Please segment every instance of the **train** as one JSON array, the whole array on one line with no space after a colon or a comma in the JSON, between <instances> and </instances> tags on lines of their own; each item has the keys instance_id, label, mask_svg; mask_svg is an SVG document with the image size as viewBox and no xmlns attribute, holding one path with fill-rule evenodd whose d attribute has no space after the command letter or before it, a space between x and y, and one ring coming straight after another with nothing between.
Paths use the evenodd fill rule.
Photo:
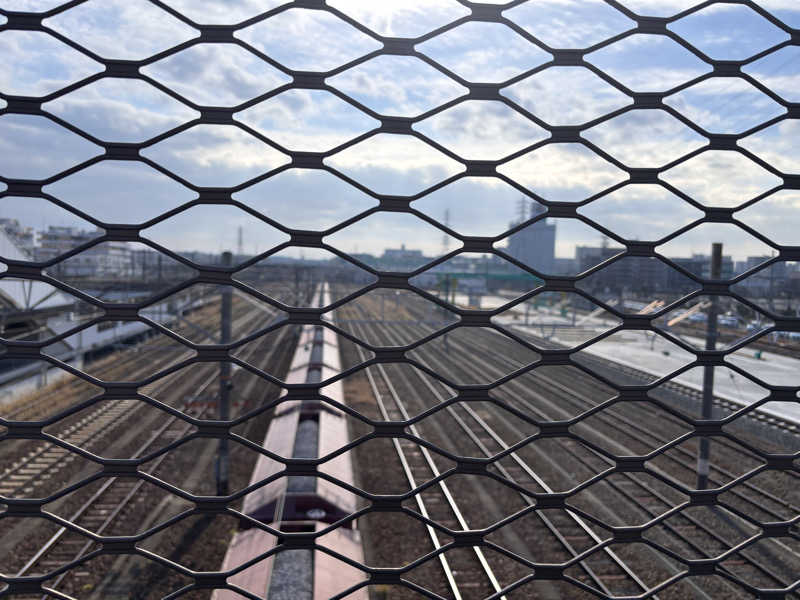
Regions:
<instances>
[{"instance_id":1,"label":"train","mask_svg":"<svg viewBox=\"0 0 800 600\"><path fill-rule=\"evenodd\" d=\"M357 497L327 480L312 476L290 476L279 478L248 493L243 500L241 513L282 532L319 532L357 510ZM293 548L273 555L229 576L226 582L261 598L328 598L364 581L364 572L319 550ZM282 457L311 458L322 457L348 443L349 439L345 414L331 404L312 398L283 401L279 404L267 430L262 447ZM287 384L319 384L341 371L337 336L333 331L320 325L303 325L300 330L297 347L285 380ZM275 547L280 542L275 535L252 525L248 518L242 520L228 547L220 572L230 572ZM320 544L358 563L364 563L364 554L360 534L354 520L327 533ZM349 453L344 453L319 466L319 470L347 484L354 485L353 467ZM284 464L261 454L255 464L249 484L255 485L283 470ZM341 381L325 385L325 396L344 404L344 392ZM329 302L330 293L326 284L321 284L315 294L312 306L326 306ZM243 597L231 589L216 589L212 600L239 600ZM367 600L366 586L347 597L356 600Z\"/></svg>"}]
</instances>

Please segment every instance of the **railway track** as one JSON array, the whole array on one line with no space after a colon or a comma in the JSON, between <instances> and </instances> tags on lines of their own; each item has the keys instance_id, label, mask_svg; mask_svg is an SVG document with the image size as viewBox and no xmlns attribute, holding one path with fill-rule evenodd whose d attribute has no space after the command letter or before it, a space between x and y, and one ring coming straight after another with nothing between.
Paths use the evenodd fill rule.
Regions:
<instances>
[{"instance_id":1,"label":"railway track","mask_svg":"<svg viewBox=\"0 0 800 600\"><path fill-rule=\"evenodd\" d=\"M710 525L690 515L654 485L648 485L633 474L622 474L622 480L618 482L606 477L596 486L606 488L600 496L607 501L613 491L614 502L624 502L620 510L639 512L646 522L654 522L662 535L678 542L681 550L689 550L693 559L712 558L730 550L732 546L718 523ZM589 382L567 378L560 381L556 375L541 381L551 398L535 393L536 406L529 400L532 391L515 380L503 385L510 388L506 402L539 420L570 422L566 410L554 408L570 401L579 404L575 407L580 414L592 410L597 404L592 397L598 392L579 388ZM603 416L602 427L607 428L605 437L613 442L615 454L625 456L637 454L618 440L631 441L644 436L659 447L670 442L669 436L649 430L641 423L648 423L645 410L636 408L642 412L625 417L624 411ZM790 561L780 569L774 563L742 550L721 569L724 574L747 579L757 576L760 585L770 587L790 586L792 569L797 569L797 564ZM447 411L460 429L488 457L511 447L488 423L465 403L449 406ZM767 491L746 482L749 496L735 489L735 495L775 521L785 520L787 511L794 516L798 514L797 508ZM500 366L491 362L501 349L475 345L471 348L450 339L450 349L464 358L460 364L485 371L499 378L505 374ZM580 451L567 440L559 451L581 465L590 473L601 473L614 466L614 461L600 453ZM584 563L584 577L592 582L597 590L607 594L611 591L604 587L603 576L616 582L613 592L621 593L617 574L608 571L601 565L587 570ZM693 597L704 598L712 597L703 589L681 575L681 569L672 564L665 581L673 585L681 579ZM395 339L397 327L383 332L388 345L404 345L433 331L419 324L420 331L414 332L415 325L408 323L409 336L404 339ZM435 355L442 351L434 344L428 344L425 356L428 366L438 373L446 374L452 363L445 364ZM442 402L449 397L443 388L439 390L423 377L418 381L406 384L405 390L428 386L429 401ZM525 481L519 474L530 470L528 464L532 461L514 460L515 466L499 468L502 476L513 482ZM669 457L674 469L691 469L695 455L684 448L679 458ZM728 597L739 597L743 592L742 588L723 580L722 591ZM374 317L361 307L361 312L350 330L358 336L356 329ZM503 427L514 434L514 439L525 439L531 432L513 431L514 426L506 418ZM772 555L796 557L796 550L783 544ZM718 519L730 529L741 516L724 515ZM712 485L722 484L716 477L727 473L716 465L712 472ZM549 528L565 532L563 520ZM711 540L713 544L697 542L701 534ZM662 562L661 567L669 567L668 561L654 558L655 562ZM772 508L762 509L777 505L784 509L782 514ZM543 412L542 406L550 406L550 412ZM500 415L493 415L493 419L503 421ZM473 347L485 350L478 355ZM600 503L612 507L610 501ZM568 534L561 538L574 537ZM373 327L379 329L377 322Z\"/></svg>"},{"instance_id":2,"label":"railway track","mask_svg":"<svg viewBox=\"0 0 800 600\"><path fill-rule=\"evenodd\" d=\"M455 559L442 553L437 556L453 599L461 600L463 596L462 590L467 589L481 593L483 598L501 590L500 586L480 547L473 547L472 552L459 553ZM420 515L452 530L468 530L469 528L457 503L444 480L415 495L414 499ZM441 473L428 449L408 441L394 438L393 444L401 464L410 489L414 490L424 483L441 477ZM383 365L375 365L374 370L367 370L366 375L384 421L408 421L410 416L403 402L397 393ZM428 523L426 530L435 552L441 552L444 545L438 532ZM419 437L416 426L412 425L408 428L413 435ZM360 346L357 350L362 361L367 359Z\"/></svg>"},{"instance_id":3,"label":"railway track","mask_svg":"<svg viewBox=\"0 0 800 600\"><path fill-rule=\"evenodd\" d=\"M65 570L65 566L77 560L84 562L96 555L99 544L86 536L82 529L98 536L113 534L117 519L131 503L143 501L145 479L112 477L102 480L102 484L67 519L75 528L62 527L43 544L39 549L17 572L16 576L29 576L33 573L56 573L51 587L63 586L67 577L78 581L90 574L80 568ZM162 397L187 398L183 401L165 400L170 405L192 418L208 418L212 407L207 403L199 405L192 400L197 394L209 389L218 381L218 374L213 364L206 365L201 363L202 367L187 375L173 374L157 382L148 392ZM120 400L93 412L60 433L66 440L85 448L100 440L107 431L136 417L143 403L135 400ZM133 452L126 454L125 458L143 458L161 448L164 439L181 439L190 434L195 425L175 416L161 417L152 435ZM284 329L266 344L252 344L239 354L239 359L251 359L254 364L267 367L285 345L293 343L286 339L288 330ZM55 461L40 461L41 469L30 469L27 474L31 490L40 479L51 479L54 469L68 469L70 461L57 456ZM233 320L234 332L255 324L265 324L277 313L246 310ZM169 457L169 453L162 453L138 470L142 473L155 474ZM127 370L123 368L126 380L131 380L140 370ZM46 444L37 455L41 457L50 452L50 444ZM256 382L251 378L246 387L251 388ZM75 588L77 582L67 582L68 587Z\"/></svg>"},{"instance_id":4,"label":"railway track","mask_svg":"<svg viewBox=\"0 0 800 600\"><path fill-rule=\"evenodd\" d=\"M76 455L52 442L43 442L11 463L0 475L0 496L13 497L23 497L34 493L43 482L57 479L59 471L69 469ZM104 402L78 418L57 421L44 430L62 441L90 451L110 430L126 420L132 418L145 406L135 398ZM108 368L97 373L106 381L126 380L135 381L152 373L152 357L134 348L115 361L109 361ZM59 407L75 411L75 406L83 403L81 396L85 390L87 381L76 379L64 390L58 390L58 403L50 402L51 393L41 393L39 403L47 405L42 409L53 415ZM239 315L234 324L235 330L244 330L253 322L265 322L264 316L248 311ZM171 388L176 379L175 374L164 378L151 390L151 394L159 394ZM29 422L38 409L34 401L34 406L22 408L16 414L16 419L24 415ZM187 350L180 355L172 357L171 363L175 364L189 358L195 353L191 350ZM168 338L156 340L151 346L154 352L172 341Z\"/></svg>"},{"instance_id":5,"label":"railway track","mask_svg":"<svg viewBox=\"0 0 800 600\"><path fill-rule=\"evenodd\" d=\"M560 559L564 562L575 560L589 547L599 545L600 551L578 562L584 578L593 582L601 592L612 594L605 582L612 581L629 580L630 585L629 592L635 595L647 589L628 565L576 514L567 510L551 511L551 516L530 510L542 525L536 529L537 545L553 545L561 550ZM451 417L466 440L470 440L485 458L491 458L499 452L507 452L510 446L468 404L447 406L444 410ZM451 396L443 389L433 384L429 379L419 376L416 381L411 381L407 372L397 369L391 371L391 376L386 374L387 366L377 365L391 386L391 381L402 382L402 398L412 398L416 394L419 398L417 409L426 409L426 401L435 400L434 404L444 403ZM511 465L496 464L497 472L508 481L527 490L543 494L553 494L554 490L526 463L513 451L509 456ZM557 561L537 561L534 550L526 545L518 556L532 567L534 562L547 562L553 564ZM396 332L382 331L382 339L389 345L402 345L411 341L399 339ZM521 501L531 509L536 506L536 499L526 491L518 491ZM391 420L409 421L408 409L404 409ZM521 586L532 578L526 577L509 584L514 587ZM415 425L408 430L417 437L423 439ZM468 524L462 519L459 529L470 530ZM573 543L577 540L584 545L580 552ZM364 326L359 324L355 327L359 334ZM431 365L434 369L441 368L440 364ZM425 390L426 394L421 395L418 390ZM495 546L501 552L503 547ZM582 577L575 580L582 583Z\"/></svg>"}]
</instances>

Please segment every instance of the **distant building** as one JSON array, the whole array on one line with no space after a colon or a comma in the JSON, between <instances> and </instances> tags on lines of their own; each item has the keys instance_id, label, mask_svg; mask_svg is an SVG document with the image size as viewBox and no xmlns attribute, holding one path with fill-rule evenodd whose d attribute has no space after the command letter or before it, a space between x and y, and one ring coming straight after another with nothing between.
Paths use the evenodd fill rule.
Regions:
<instances>
[{"instance_id":1,"label":"distant building","mask_svg":"<svg viewBox=\"0 0 800 600\"><path fill-rule=\"evenodd\" d=\"M551 223L546 219L542 219L523 228L509 237L506 253L534 269L545 274L557 274L555 258L556 225ZM545 207L531 202L528 215L520 215L520 220L510 223L511 228L526 220L534 217L545 212Z\"/></svg>"},{"instance_id":2,"label":"distant building","mask_svg":"<svg viewBox=\"0 0 800 600\"><path fill-rule=\"evenodd\" d=\"M33 228L22 226L17 219L4 218L0 218L0 225L17 247L33 257L37 243L37 233Z\"/></svg>"},{"instance_id":3,"label":"distant building","mask_svg":"<svg viewBox=\"0 0 800 600\"><path fill-rule=\"evenodd\" d=\"M429 261L424 256L422 251L417 249L407 249L404 244L398 249L385 249L379 260L379 264L380 268L399 271L404 270L414 270Z\"/></svg>"},{"instance_id":4,"label":"distant building","mask_svg":"<svg viewBox=\"0 0 800 600\"><path fill-rule=\"evenodd\" d=\"M95 245L54 265L49 270L56 276L76 277L113 278L129 277L132 272L132 258L129 245L125 242L111 241ZM35 257L37 261L50 261L77 247L88 243L103 234L101 230L88 231L73 227L50 226L40 234L40 245L36 248Z\"/></svg>"},{"instance_id":5,"label":"distant building","mask_svg":"<svg viewBox=\"0 0 800 600\"><path fill-rule=\"evenodd\" d=\"M711 279L711 256L702 254L693 254L690 258L673 257L669 258L672 262L682 267L692 274L705 279ZM722 257L721 274L721 279L729 279L733 277L735 272L733 258L727 254Z\"/></svg>"}]
</instances>

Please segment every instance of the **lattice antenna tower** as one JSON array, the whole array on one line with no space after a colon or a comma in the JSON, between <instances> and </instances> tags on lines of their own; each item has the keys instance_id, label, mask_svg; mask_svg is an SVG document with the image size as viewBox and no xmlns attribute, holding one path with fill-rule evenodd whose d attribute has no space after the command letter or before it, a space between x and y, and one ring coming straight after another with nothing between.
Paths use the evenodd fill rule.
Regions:
<instances>
[{"instance_id":1,"label":"lattice antenna tower","mask_svg":"<svg viewBox=\"0 0 800 600\"><path fill-rule=\"evenodd\" d=\"M529 212L528 207L528 199L524 196L519 198L517 204L517 208L518 218L517 223L522 223L528 219Z\"/></svg>"},{"instance_id":2,"label":"lattice antenna tower","mask_svg":"<svg viewBox=\"0 0 800 600\"><path fill-rule=\"evenodd\" d=\"M450 237L447 233L443 233L442 240L442 255L445 255L449 253L449 247ZM450 210L451 209L447 208L444 213L443 224L448 228L450 228Z\"/></svg>"}]
</instances>

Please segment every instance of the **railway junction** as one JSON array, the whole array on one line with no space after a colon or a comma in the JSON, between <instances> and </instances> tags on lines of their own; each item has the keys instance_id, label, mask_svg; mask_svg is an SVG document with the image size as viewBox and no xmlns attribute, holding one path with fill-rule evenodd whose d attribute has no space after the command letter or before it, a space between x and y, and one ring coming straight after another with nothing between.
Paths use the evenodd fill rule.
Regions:
<instances>
[{"instance_id":1,"label":"railway junction","mask_svg":"<svg viewBox=\"0 0 800 600\"><path fill-rule=\"evenodd\" d=\"M800 4L778 0L0 0L0 600L787 600L800 598L800 124Z\"/></svg>"}]
</instances>

